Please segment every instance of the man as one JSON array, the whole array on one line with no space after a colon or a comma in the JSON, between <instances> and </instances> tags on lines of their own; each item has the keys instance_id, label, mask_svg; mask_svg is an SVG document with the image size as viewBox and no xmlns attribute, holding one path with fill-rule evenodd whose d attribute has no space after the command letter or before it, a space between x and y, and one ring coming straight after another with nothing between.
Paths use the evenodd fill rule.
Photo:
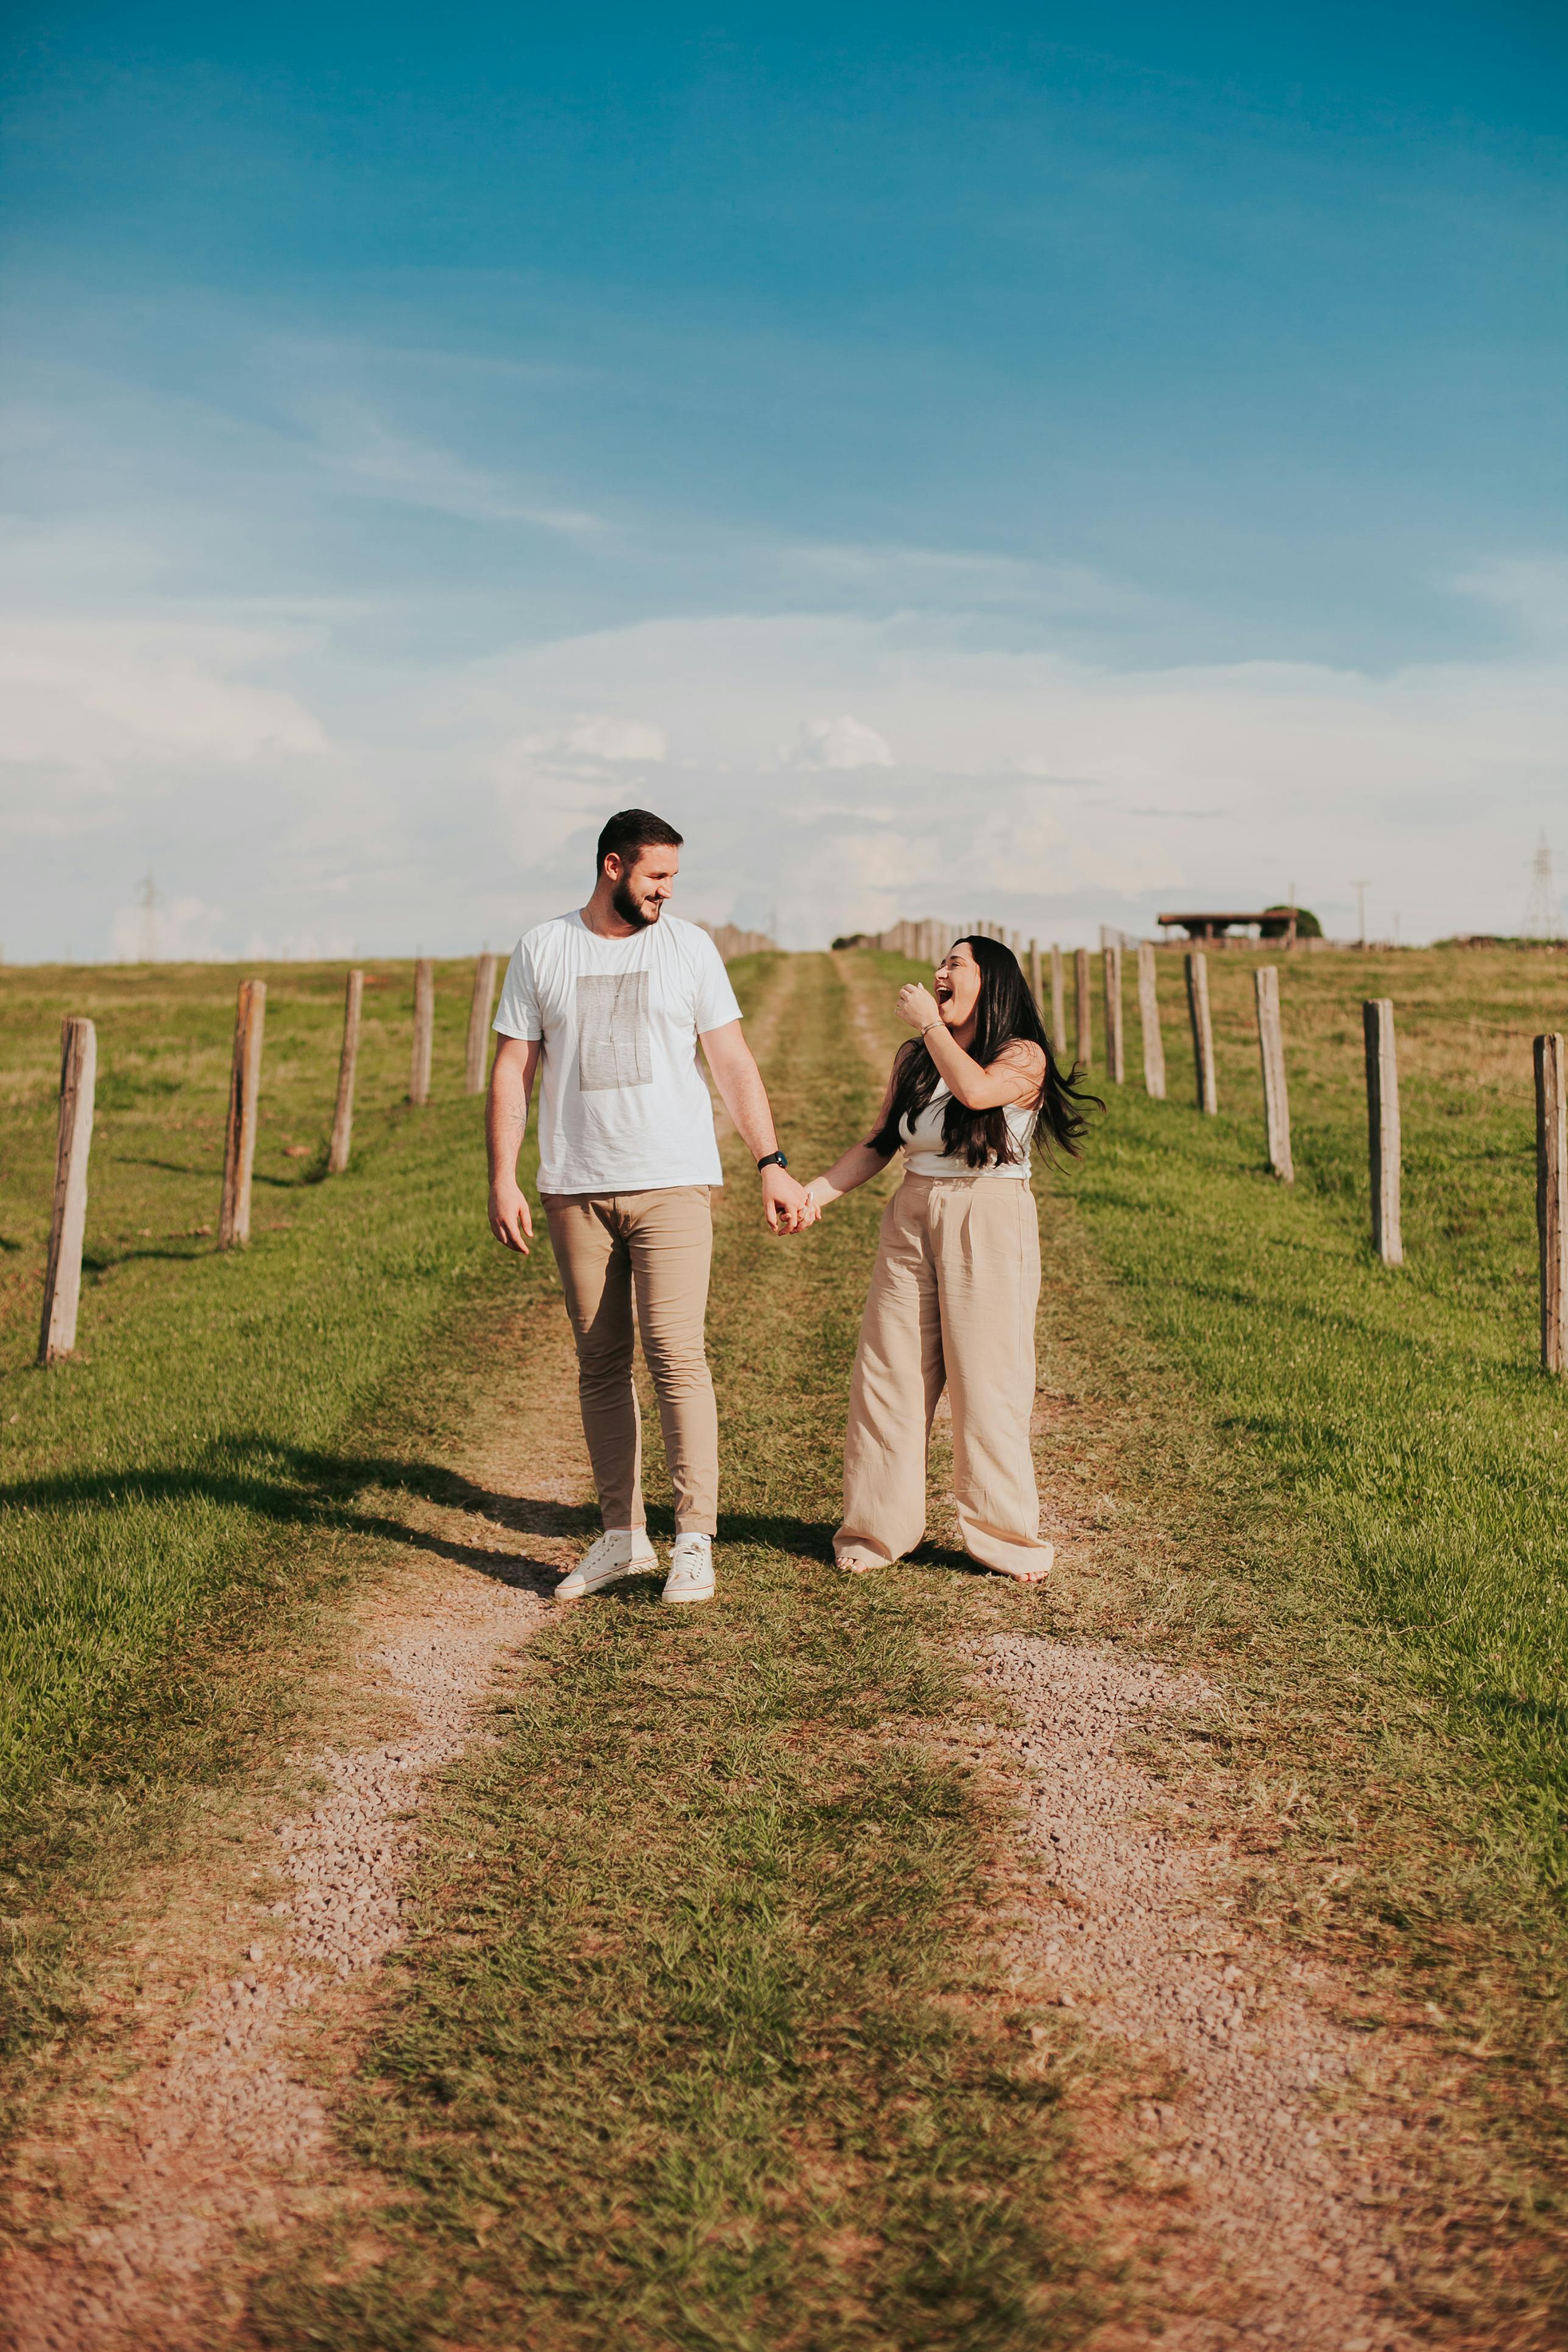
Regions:
<instances>
[{"instance_id":1,"label":"man","mask_svg":"<svg viewBox=\"0 0 1568 2352\"><path fill-rule=\"evenodd\" d=\"M494 1025L500 1035L488 1102L490 1227L501 1244L527 1255L534 1227L515 1173L536 1072L542 1066L539 1190L576 1341L582 1419L601 1505L604 1532L557 1589L557 1600L574 1601L658 1562L646 1529L640 1473L640 1418L632 1374L634 1313L655 1389L676 1498L676 1538L663 1600L680 1604L712 1598L718 1478L717 1413L703 1339L711 1248L710 1187L722 1181L710 1105L696 1056L700 1041L716 1087L761 1173L763 1213L772 1230L796 1231L815 1220L815 1205L785 1168L761 1076L742 1034L740 1009L718 951L705 931L667 914L683 836L646 810L614 814L599 835L595 887L585 907L524 933L510 961Z\"/></svg>"}]
</instances>

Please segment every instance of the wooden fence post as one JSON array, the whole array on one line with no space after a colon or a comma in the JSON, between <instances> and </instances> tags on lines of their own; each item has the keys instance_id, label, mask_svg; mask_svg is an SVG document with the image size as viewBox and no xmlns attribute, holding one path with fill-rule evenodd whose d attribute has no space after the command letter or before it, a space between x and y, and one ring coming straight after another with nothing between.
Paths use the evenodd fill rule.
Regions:
<instances>
[{"instance_id":1,"label":"wooden fence post","mask_svg":"<svg viewBox=\"0 0 1568 2352\"><path fill-rule=\"evenodd\" d=\"M1065 1010L1065 990L1063 956L1059 945L1052 944L1049 952L1051 984L1051 1003L1050 1033L1053 1050L1058 1063L1065 1062L1067 1055L1067 1037Z\"/></svg>"},{"instance_id":2,"label":"wooden fence post","mask_svg":"<svg viewBox=\"0 0 1568 2352\"><path fill-rule=\"evenodd\" d=\"M491 952L481 953L476 965L467 1044L465 1087L467 1094L479 1095L485 1090L489 1034L494 998L498 957Z\"/></svg>"},{"instance_id":3,"label":"wooden fence post","mask_svg":"<svg viewBox=\"0 0 1568 2352\"><path fill-rule=\"evenodd\" d=\"M1205 956L1201 952L1189 952L1185 958L1185 976L1194 1049L1197 1107L1205 1116L1218 1113L1217 1089Z\"/></svg>"},{"instance_id":4,"label":"wooden fence post","mask_svg":"<svg viewBox=\"0 0 1568 2352\"><path fill-rule=\"evenodd\" d=\"M428 1103L432 1070L435 997L432 959L418 959L415 968L414 1012L409 1102L421 1107Z\"/></svg>"},{"instance_id":5,"label":"wooden fence post","mask_svg":"<svg viewBox=\"0 0 1568 2352\"><path fill-rule=\"evenodd\" d=\"M1037 1009L1044 1016L1045 1007L1042 993L1042 969L1041 957L1037 940L1031 939L1029 945L1028 976L1031 993Z\"/></svg>"},{"instance_id":6,"label":"wooden fence post","mask_svg":"<svg viewBox=\"0 0 1568 2352\"><path fill-rule=\"evenodd\" d=\"M1400 1215L1401 1151L1399 1102L1393 1000L1372 1000L1363 1003L1368 1109L1373 1248L1384 1265L1403 1265Z\"/></svg>"},{"instance_id":7,"label":"wooden fence post","mask_svg":"<svg viewBox=\"0 0 1568 2352\"><path fill-rule=\"evenodd\" d=\"M337 1097L326 1171L327 1175L343 1172L349 1164L352 1139L353 1100L363 1002L363 971L356 969L348 973L345 990L343 1024Z\"/></svg>"},{"instance_id":8,"label":"wooden fence post","mask_svg":"<svg viewBox=\"0 0 1568 2352\"><path fill-rule=\"evenodd\" d=\"M1141 941L1138 950L1139 1004L1146 1093L1152 1098L1164 1099L1166 1087L1165 1065L1158 1007L1156 952L1152 941Z\"/></svg>"},{"instance_id":9,"label":"wooden fence post","mask_svg":"<svg viewBox=\"0 0 1568 2352\"><path fill-rule=\"evenodd\" d=\"M1107 1072L1117 1085L1124 1083L1125 1074L1121 982L1121 951L1119 946L1108 946L1102 951Z\"/></svg>"},{"instance_id":10,"label":"wooden fence post","mask_svg":"<svg viewBox=\"0 0 1568 2352\"><path fill-rule=\"evenodd\" d=\"M1279 974L1276 967L1259 967L1255 970L1255 992L1265 1104L1268 1149L1271 1170L1282 1182L1294 1182L1289 1116L1279 991Z\"/></svg>"},{"instance_id":11,"label":"wooden fence post","mask_svg":"<svg viewBox=\"0 0 1568 2352\"><path fill-rule=\"evenodd\" d=\"M219 1249L246 1244L249 1237L252 1171L255 1150L267 985L259 980L241 982L238 991L226 1140L223 1188L217 1239Z\"/></svg>"},{"instance_id":12,"label":"wooden fence post","mask_svg":"<svg viewBox=\"0 0 1568 2352\"><path fill-rule=\"evenodd\" d=\"M90 1019L68 1017L62 1022L60 1084L56 1171L37 1361L45 1367L73 1352L76 1343L87 1196L87 1176L93 1122L96 1066L96 1032Z\"/></svg>"},{"instance_id":13,"label":"wooden fence post","mask_svg":"<svg viewBox=\"0 0 1568 2352\"><path fill-rule=\"evenodd\" d=\"M1087 1071L1091 1066L1092 1055L1091 1005L1089 950L1079 948L1074 958L1075 987L1076 1061Z\"/></svg>"},{"instance_id":14,"label":"wooden fence post","mask_svg":"<svg viewBox=\"0 0 1568 2352\"><path fill-rule=\"evenodd\" d=\"M1562 1034L1538 1035L1534 1041L1537 1123L1537 1209L1541 1266L1541 1350L1542 1370L1555 1374L1568 1373L1568 1067Z\"/></svg>"}]
</instances>

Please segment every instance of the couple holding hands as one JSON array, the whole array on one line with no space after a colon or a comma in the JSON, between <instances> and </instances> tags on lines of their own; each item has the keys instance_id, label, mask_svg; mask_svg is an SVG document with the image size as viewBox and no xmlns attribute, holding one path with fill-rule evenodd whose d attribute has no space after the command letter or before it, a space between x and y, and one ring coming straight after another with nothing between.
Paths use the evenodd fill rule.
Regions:
<instances>
[{"instance_id":1,"label":"couple holding hands","mask_svg":"<svg viewBox=\"0 0 1568 2352\"><path fill-rule=\"evenodd\" d=\"M773 1231L798 1232L902 1153L904 1180L887 1203L855 1360L846 1438L844 1516L833 1541L839 1567L854 1573L893 1563L919 1544L924 1530L929 1429L944 1386L952 1402L954 1492L963 1548L983 1567L1027 1583L1047 1573L1053 1549L1040 1538L1030 1440L1040 1258L1029 1154L1037 1134L1076 1154L1089 1099L1062 1076L1015 956L982 936L955 940L932 979L900 990L898 1012L914 1033L899 1050L872 1130L805 1186L790 1175L722 960L705 931L667 914L683 837L647 811L613 815L599 835L595 887L585 907L526 932L511 958L494 1024L500 1037L488 1100L490 1228L500 1244L527 1255L534 1224L515 1171L536 1082L540 1091L540 1194L576 1342L583 1420L605 1530L556 1591L571 1601L659 1565L645 1525L633 1344L638 1330L655 1390L675 1495L677 1533L663 1597L675 1604L711 1598L719 1475L718 1422L703 1334L711 1249L710 1189L722 1181L699 1043L718 1092L760 1170L764 1216Z\"/></svg>"}]
</instances>

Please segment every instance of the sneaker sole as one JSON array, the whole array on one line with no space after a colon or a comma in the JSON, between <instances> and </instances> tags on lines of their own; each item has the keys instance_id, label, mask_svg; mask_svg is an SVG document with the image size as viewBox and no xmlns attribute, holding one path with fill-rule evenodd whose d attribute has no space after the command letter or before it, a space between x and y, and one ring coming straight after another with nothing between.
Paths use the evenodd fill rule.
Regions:
<instances>
[{"instance_id":1,"label":"sneaker sole","mask_svg":"<svg viewBox=\"0 0 1568 2352\"><path fill-rule=\"evenodd\" d=\"M710 1585L704 1589L676 1593L666 1592L661 1596L664 1601L671 1605L688 1605L710 1600L715 1597L716 1586Z\"/></svg>"},{"instance_id":2,"label":"sneaker sole","mask_svg":"<svg viewBox=\"0 0 1568 2352\"><path fill-rule=\"evenodd\" d=\"M651 1556L646 1560L636 1559L624 1568L615 1570L575 1592L563 1593L558 1586L552 1597L556 1601L564 1601L568 1606L575 1601L585 1599L628 1577L639 1574L657 1572L658 1564L656 1557Z\"/></svg>"}]
</instances>

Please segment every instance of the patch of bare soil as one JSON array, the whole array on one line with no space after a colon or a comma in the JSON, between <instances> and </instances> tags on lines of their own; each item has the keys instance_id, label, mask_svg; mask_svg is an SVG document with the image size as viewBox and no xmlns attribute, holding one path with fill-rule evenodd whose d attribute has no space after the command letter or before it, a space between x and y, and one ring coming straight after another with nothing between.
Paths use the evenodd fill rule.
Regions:
<instances>
[{"instance_id":1,"label":"patch of bare soil","mask_svg":"<svg viewBox=\"0 0 1568 2352\"><path fill-rule=\"evenodd\" d=\"M249 1839L251 1875L279 1891L203 1918L199 1893L176 1887L157 1919L140 1923L136 1990L122 2026L46 2104L7 2184L9 2257L0 2268L0 2339L15 2352L185 2352L233 2341L251 2251L329 2200L363 2207L372 2228L380 2184L354 2169L330 2126L331 2085L352 2066L378 1971L408 1933L406 1883L419 1848L419 1816L444 1772L477 1735L498 1667L547 1617L554 1578L580 1549L568 1536L586 1486L563 1316L530 1315L521 1388L537 1407L520 1421L489 1395L464 1457L468 1508L388 1498L419 1565L394 1567L372 1592L336 1696L340 1711L396 1729L370 1742L342 1738L298 1760L315 1801Z\"/></svg>"},{"instance_id":2,"label":"patch of bare soil","mask_svg":"<svg viewBox=\"0 0 1568 2352\"><path fill-rule=\"evenodd\" d=\"M886 1085L892 1064L893 1048L889 1042L883 1020L879 1017L858 974L852 956L845 951L837 951L830 958L846 984L849 1001L850 1026L870 1070L879 1087Z\"/></svg>"},{"instance_id":3,"label":"patch of bare soil","mask_svg":"<svg viewBox=\"0 0 1568 2352\"><path fill-rule=\"evenodd\" d=\"M1288 2352L1379 2352L1415 2342L1394 2317L1404 2242L1397 2210L1410 2184L1404 2145L1418 2116L1392 2093L1415 2053L1384 2032L1375 2045L1335 2019L1347 1988L1326 1970L1290 1962L1237 1925L1237 1857L1201 1797L1175 1797L1125 1752L1141 1724L1215 1714L1221 1694L1197 1677L1089 1646L1009 1633L992 1640L980 1672L1015 1702L1019 1727L999 1734L1025 1770L1027 1834L1048 1872L1049 1898L1013 1919L1014 1958L1096 2034L1112 2035L1168 2063L1167 2096L1141 2103L1144 2183L1173 2202L1190 2251L1203 2253L1200 2308L1162 2311L1160 2342L1184 2352L1216 2352L1259 2341ZM1169 2284L1182 2280L1178 2251Z\"/></svg>"}]
</instances>

